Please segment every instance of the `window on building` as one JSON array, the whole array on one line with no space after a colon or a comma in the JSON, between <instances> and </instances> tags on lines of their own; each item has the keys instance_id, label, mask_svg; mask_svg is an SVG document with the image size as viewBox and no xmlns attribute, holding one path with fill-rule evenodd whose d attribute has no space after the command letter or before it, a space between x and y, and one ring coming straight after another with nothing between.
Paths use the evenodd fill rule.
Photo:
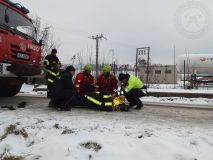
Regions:
<instances>
[{"instance_id":1,"label":"window on building","mask_svg":"<svg viewBox=\"0 0 213 160\"><path fill-rule=\"evenodd\" d=\"M148 74L146 73L151 74L152 74L152 71L151 70L147 71L146 69L145 73Z\"/></svg>"},{"instance_id":2,"label":"window on building","mask_svg":"<svg viewBox=\"0 0 213 160\"><path fill-rule=\"evenodd\" d=\"M165 74L171 74L173 72L170 70L165 70Z\"/></svg>"},{"instance_id":3,"label":"window on building","mask_svg":"<svg viewBox=\"0 0 213 160\"><path fill-rule=\"evenodd\" d=\"M161 74L161 70L155 70L155 74Z\"/></svg>"}]
</instances>

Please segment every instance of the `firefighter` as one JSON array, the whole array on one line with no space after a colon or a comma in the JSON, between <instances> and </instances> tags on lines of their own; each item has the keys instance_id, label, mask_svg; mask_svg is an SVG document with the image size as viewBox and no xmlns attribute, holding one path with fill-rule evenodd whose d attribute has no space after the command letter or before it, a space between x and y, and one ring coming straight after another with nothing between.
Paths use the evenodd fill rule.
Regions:
<instances>
[{"instance_id":1,"label":"firefighter","mask_svg":"<svg viewBox=\"0 0 213 160\"><path fill-rule=\"evenodd\" d=\"M44 60L43 64L45 65L46 76L47 82L47 97L51 96L49 95L51 86L57 77L59 77L59 70L61 66L61 64L57 56L56 57L57 51L56 49L52 49L51 54L47 55Z\"/></svg>"},{"instance_id":2,"label":"firefighter","mask_svg":"<svg viewBox=\"0 0 213 160\"><path fill-rule=\"evenodd\" d=\"M84 107L82 108L86 107L103 111L119 111L117 110L124 111L129 111L129 106L124 105L125 99L125 97L121 96L114 97L110 94L102 92L95 91L97 92L90 92L84 95L81 95L81 97L82 98L78 99L78 105Z\"/></svg>"},{"instance_id":3,"label":"firefighter","mask_svg":"<svg viewBox=\"0 0 213 160\"><path fill-rule=\"evenodd\" d=\"M111 68L109 65L104 65L103 68L103 73L100 75L99 75L97 79L98 91L107 93L112 94L116 93L115 92L116 89L117 91L118 85L117 87L118 82L116 78L113 74L110 74Z\"/></svg>"},{"instance_id":4,"label":"firefighter","mask_svg":"<svg viewBox=\"0 0 213 160\"><path fill-rule=\"evenodd\" d=\"M72 79L75 73L75 68L72 66L68 66L65 71L64 71L61 73L59 78L55 80L50 89L50 94L51 102L49 103L52 103L54 108L59 108L62 110L70 110L72 105L76 105L77 102L76 101L77 91L73 83Z\"/></svg>"},{"instance_id":5,"label":"firefighter","mask_svg":"<svg viewBox=\"0 0 213 160\"><path fill-rule=\"evenodd\" d=\"M84 71L79 73L76 75L75 84L76 87L78 92L82 95L86 94L86 93L95 91L95 83L94 78L91 74L92 69L92 65L90 64L86 64L84 67Z\"/></svg>"},{"instance_id":6,"label":"firefighter","mask_svg":"<svg viewBox=\"0 0 213 160\"><path fill-rule=\"evenodd\" d=\"M136 109L141 109L143 106L143 104L140 99L143 95L142 89L144 85L143 82L136 77L132 75L121 73L119 75L119 80L121 84L121 89L124 93L125 97L130 104L128 105Z\"/></svg>"}]
</instances>

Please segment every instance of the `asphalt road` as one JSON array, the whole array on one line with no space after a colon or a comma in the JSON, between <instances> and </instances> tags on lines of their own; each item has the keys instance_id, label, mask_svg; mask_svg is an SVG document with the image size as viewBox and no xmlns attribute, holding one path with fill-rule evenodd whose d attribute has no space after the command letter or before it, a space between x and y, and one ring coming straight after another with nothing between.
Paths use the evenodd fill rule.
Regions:
<instances>
[{"instance_id":1,"label":"asphalt road","mask_svg":"<svg viewBox=\"0 0 213 160\"><path fill-rule=\"evenodd\" d=\"M129 112L123 112L119 111L111 112L105 112L88 109L74 108L68 112L62 111L58 111L51 109L47 107L49 100L45 98L34 97L18 96L7 98L0 98L0 106L9 106L11 105L18 109L14 110L11 110L0 108L0 114L7 114L7 112L16 114L28 113L32 111L33 116L38 115L38 119L41 114L43 115L48 114L55 114L67 117L73 114L80 116L84 116L94 118L94 116L98 118L110 119L114 119L118 122L133 121L141 121L141 123L163 124L167 124L171 126L174 125L183 126L198 127L213 128L213 110L209 109L189 108L175 107L175 104L163 105L158 106L157 104L145 104L143 109L138 111L133 109ZM23 101L27 102L26 108L17 108L18 103ZM25 109L27 112L25 113Z\"/></svg>"}]
</instances>

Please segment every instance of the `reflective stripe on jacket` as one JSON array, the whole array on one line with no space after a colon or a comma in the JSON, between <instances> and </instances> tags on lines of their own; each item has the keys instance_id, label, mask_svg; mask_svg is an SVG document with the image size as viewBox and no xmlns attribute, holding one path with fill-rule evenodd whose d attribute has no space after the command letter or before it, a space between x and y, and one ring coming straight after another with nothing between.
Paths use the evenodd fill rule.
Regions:
<instances>
[{"instance_id":1,"label":"reflective stripe on jacket","mask_svg":"<svg viewBox=\"0 0 213 160\"><path fill-rule=\"evenodd\" d=\"M91 106L92 104L94 108L96 105L98 109L99 108L101 110L112 110L113 106L113 99L111 95L105 94L101 92L92 92L90 93L89 93L85 95L84 95L86 99L90 102Z\"/></svg>"},{"instance_id":2,"label":"reflective stripe on jacket","mask_svg":"<svg viewBox=\"0 0 213 160\"><path fill-rule=\"evenodd\" d=\"M60 64L58 57L54 55L50 54L51 55L47 55L44 60L43 64L45 65L45 68L47 80L48 83L53 83L58 76L59 78L59 68L57 68L61 65Z\"/></svg>"},{"instance_id":3,"label":"reflective stripe on jacket","mask_svg":"<svg viewBox=\"0 0 213 160\"><path fill-rule=\"evenodd\" d=\"M78 91L83 95L89 92L91 92L95 90L94 85L94 77L92 75L85 72L81 72L77 74L75 80L75 85Z\"/></svg>"}]
</instances>

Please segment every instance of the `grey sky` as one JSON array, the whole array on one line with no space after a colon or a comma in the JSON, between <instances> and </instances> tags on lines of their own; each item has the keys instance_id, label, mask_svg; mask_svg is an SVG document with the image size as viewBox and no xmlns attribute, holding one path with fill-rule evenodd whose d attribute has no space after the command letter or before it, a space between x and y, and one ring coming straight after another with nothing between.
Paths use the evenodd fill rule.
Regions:
<instances>
[{"instance_id":1,"label":"grey sky","mask_svg":"<svg viewBox=\"0 0 213 160\"><path fill-rule=\"evenodd\" d=\"M88 55L92 52L95 57L95 41L88 38L90 36L102 33L106 36L107 40L102 40L100 44L100 59L104 58L105 62L112 62L112 54L111 49L114 49L114 58L118 59L119 63L123 63L134 64L136 48L139 47L151 46L151 62L154 63L173 64L173 46L175 45L177 55L185 53L185 48L189 49L189 53L213 53L212 36L213 38L213 29L211 25L204 26L208 32L206 33L202 33L198 38L193 37L189 38L183 33L178 32L174 21L177 20L177 15L182 14L177 12L178 8L189 1L183 0L62 0L58 1L54 0L16 0L31 10L31 14L41 17L43 23L51 24L54 28L54 35L57 40L61 41L61 45L59 49L59 58L65 63L69 63L72 56L78 52L83 52L85 56L84 60L87 61ZM213 0L200 1L212 15L213 5ZM208 21L212 22L212 18Z\"/></svg>"}]
</instances>

